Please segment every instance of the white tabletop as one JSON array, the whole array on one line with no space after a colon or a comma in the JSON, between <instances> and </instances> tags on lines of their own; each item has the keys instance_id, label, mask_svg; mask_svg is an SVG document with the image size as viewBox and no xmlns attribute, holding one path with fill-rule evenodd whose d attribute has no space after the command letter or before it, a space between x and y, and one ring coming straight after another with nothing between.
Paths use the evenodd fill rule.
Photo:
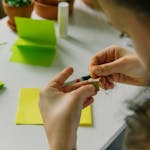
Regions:
<instances>
[{"instance_id":1,"label":"white tabletop","mask_svg":"<svg viewBox=\"0 0 150 150\"><path fill-rule=\"evenodd\" d=\"M17 38L17 34L13 33L7 26L6 22L7 18L0 20L0 42L7 42L7 44L0 47L0 81L5 82L6 86L5 90L0 91L0 150L44 150L48 149L48 146L44 130L42 126L25 126L23 125L19 126L15 125L15 118L17 109L19 92L20 88L26 87L28 88L37 87L41 87L45 84L57 73L67 66L73 66L75 72L71 79L88 74L88 64L90 59L93 54L102 49L113 44L124 45L124 40L119 38L119 32L108 25L102 15L93 11L78 0L75 2L75 8L74 15L70 18L69 33L68 37L65 39L58 39L57 54L53 63L50 67L41 67L8 62L11 55L10 48ZM138 87L123 85L117 85L114 90L110 91L108 95L101 91L95 98L95 101L93 105L93 113L94 127L79 127L78 134L78 150L104 150L116 137L124 128L124 119L126 112L124 101L133 97L142 89ZM33 17L37 17L33 12ZM56 25L56 31L57 29L57 23Z\"/></svg>"}]
</instances>

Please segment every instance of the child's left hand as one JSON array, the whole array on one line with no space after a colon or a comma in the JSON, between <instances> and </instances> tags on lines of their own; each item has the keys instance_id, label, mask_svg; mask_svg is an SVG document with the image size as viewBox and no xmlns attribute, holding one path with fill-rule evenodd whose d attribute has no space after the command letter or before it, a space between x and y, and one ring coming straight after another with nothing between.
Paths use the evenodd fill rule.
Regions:
<instances>
[{"instance_id":1,"label":"child's left hand","mask_svg":"<svg viewBox=\"0 0 150 150\"><path fill-rule=\"evenodd\" d=\"M81 111L83 107L83 105L88 105L92 103L93 101L93 97L96 93L95 87L92 85L88 85L88 81L80 82L73 85L68 86L64 86L64 83L67 79L73 72L73 69L69 67L70 68L67 68L59 74L52 80L41 90L40 97L39 105L42 116L44 123L44 125L48 139L49 145L50 143L51 150L70 150L76 148L76 134L80 119Z\"/></svg>"}]
</instances>

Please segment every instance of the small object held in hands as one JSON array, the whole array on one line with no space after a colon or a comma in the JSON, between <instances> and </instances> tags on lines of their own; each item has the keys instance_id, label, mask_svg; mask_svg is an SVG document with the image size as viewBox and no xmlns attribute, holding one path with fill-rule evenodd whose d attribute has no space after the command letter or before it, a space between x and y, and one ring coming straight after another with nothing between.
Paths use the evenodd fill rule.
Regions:
<instances>
[{"instance_id":1,"label":"small object held in hands","mask_svg":"<svg viewBox=\"0 0 150 150\"><path fill-rule=\"evenodd\" d=\"M100 79L92 79L90 75L86 75L88 76L82 76L81 78L70 81L65 83L65 87L66 86L79 82L88 80L89 84L91 84L95 86L96 91L99 91L100 86L101 88Z\"/></svg>"},{"instance_id":2,"label":"small object held in hands","mask_svg":"<svg viewBox=\"0 0 150 150\"><path fill-rule=\"evenodd\" d=\"M65 87L66 86L79 82L87 80L88 80L92 77L89 75L85 76L83 76L80 78L70 81L65 83Z\"/></svg>"},{"instance_id":3,"label":"small object held in hands","mask_svg":"<svg viewBox=\"0 0 150 150\"><path fill-rule=\"evenodd\" d=\"M88 80L89 84L91 84L95 87L96 91L99 91L100 89L100 81L99 80L101 79L92 79L92 78Z\"/></svg>"}]
</instances>

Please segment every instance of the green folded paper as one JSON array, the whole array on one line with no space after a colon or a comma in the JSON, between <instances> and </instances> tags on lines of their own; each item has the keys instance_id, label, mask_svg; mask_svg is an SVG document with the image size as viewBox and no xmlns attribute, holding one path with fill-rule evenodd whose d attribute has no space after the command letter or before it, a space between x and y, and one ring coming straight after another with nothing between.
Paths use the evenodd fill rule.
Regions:
<instances>
[{"instance_id":1,"label":"green folded paper","mask_svg":"<svg viewBox=\"0 0 150 150\"><path fill-rule=\"evenodd\" d=\"M20 45L18 46L13 47L13 53L10 59L11 62L21 62L25 64L39 65L44 66L49 66L52 62L53 58L55 54L55 50L54 47L46 47L42 48L44 47L29 46L31 45L27 46Z\"/></svg>"},{"instance_id":2,"label":"green folded paper","mask_svg":"<svg viewBox=\"0 0 150 150\"><path fill-rule=\"evenodd\" d=\"M38 65L43 66L49 66L52 62L55 55L56 49L56 40L55 29L55 25L53 21L43 20L36 20L24 18L16 17L15 19L18 33L19 37L11 49L12 53L10 60L12 62L18 62L26 64Z\"/></svg>"}]
</instances>

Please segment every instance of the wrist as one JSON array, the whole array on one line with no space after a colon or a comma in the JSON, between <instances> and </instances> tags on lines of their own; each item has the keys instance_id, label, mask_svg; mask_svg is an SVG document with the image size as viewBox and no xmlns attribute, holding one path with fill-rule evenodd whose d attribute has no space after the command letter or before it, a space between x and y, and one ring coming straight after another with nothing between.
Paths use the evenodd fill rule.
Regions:
<instances>
[{"instance_id":1,"label":"wrist","mask_svg":"<svg viewBox=\"0 0 150 150\"><path fill-rule=\"evenodd\" d=\"M76 148L76 141L77 137L76 139L77 135L76 137L76 131L72 131L70 132L67 128L67 130L64 128L63 127L60 131L60 129L55 131L55 129L54 129L51 131L48 130L46 131L49 145L50 149L51 150L75 150Z\"/></svg>"},{"instance_id":2,"label":"wrist","mask_svg":"<svg viewBox=\"0 0 150 150\"><path fill-rule=\"evenodd\" d=\"M74 141L71 140L70 142L68 139L61 138L63 139L56 139L56 138L47 142L49 142L49 144L50 150L76 150L76 137Z\"/></svg>"}]
</instances>

